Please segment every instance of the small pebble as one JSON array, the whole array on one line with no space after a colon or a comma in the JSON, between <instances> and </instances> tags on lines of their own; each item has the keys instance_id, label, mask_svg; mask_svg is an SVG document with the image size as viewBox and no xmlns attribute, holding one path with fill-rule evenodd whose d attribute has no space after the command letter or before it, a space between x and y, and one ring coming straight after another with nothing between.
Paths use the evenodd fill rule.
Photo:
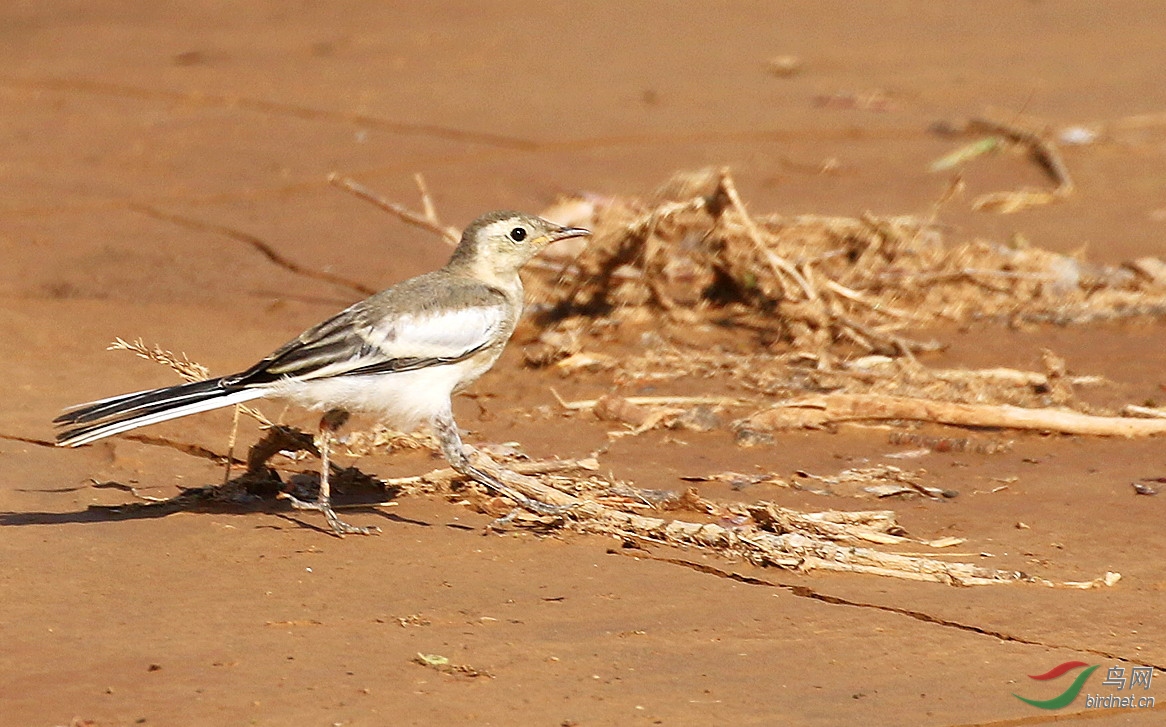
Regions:
<instances>
[{"instance_id":1,"label":"small pebble","mask_svg":"<svg viewBox=\"0 0 1166 727\"><path fill-rule=\"evenodd\" d=\"M1099 136L1098 131L1080 126L1074 126L1063 129L1058 135L1058 139L1062 144L1069 145L1088 145L1096 142Z\"/></svg>"},{"instance_id":2,"label":"small pebble","mask_svg":"<svg viewBox=\"0 0 1166 727\"><path fill-rule=\"evenodd\" d=\"M1157 488L1145 483L1139 482L1134 482L1132 485L1136 494L1139 495L1153 496L1159 494L1159 490Z\"/></svg>"},{"instance_id":3,"label":"small pebble","mask_svg":"<svg viewBox=\"0 0 1166 727\"><path fill-rule=\"evenodd\" d=\"M792 55L779 55L770 59L767 64L768 71L774 76L784 78L792 77L799 74L803 68L803 61L799 57Z\"/></svg>"}]
</instances>

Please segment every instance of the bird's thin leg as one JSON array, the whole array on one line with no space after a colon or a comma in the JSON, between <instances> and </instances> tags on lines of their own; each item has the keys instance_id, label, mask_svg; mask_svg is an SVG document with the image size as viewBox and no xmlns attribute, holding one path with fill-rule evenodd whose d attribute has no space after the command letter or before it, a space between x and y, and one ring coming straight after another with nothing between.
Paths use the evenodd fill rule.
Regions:
<instances>
[{"instance_id":1,"label":"bird's thin leg","mask_svg":"<svg viewBox=\"0 0 1166 727\"><path fill-rule=\"evenodd\" d=\"M321 470L318 499L314 502L306 502L289 495L285 495L294 508L316 510L322 512L333 532L340 536L348 534L359 534L366 535L379 532L379 528L360 527L351 525L339 519L331 506L330 487L330 446L334 432L347 420L348 414L342 410L329 410L320 420L319 431L316 441L321 457Z\"/></svg>"},{"instance_id":2,"label":"bird's thin leg","mask_svg":"<svg viewBox=\"0 0 1166 727\"><path fill-rule=\"evenodd\" d=\"M551 505L532 499L503 483L495 477L472 465L467 456L456 424L451 413L446 412L431 419L431 426L445 457L454 470L470 478L489 489L514 501L522 507L538 514L549 515L559 515L571 509L567 507ZM501 520L507 521L513 517L512 513Z\"/></svg>"}]
</instances>

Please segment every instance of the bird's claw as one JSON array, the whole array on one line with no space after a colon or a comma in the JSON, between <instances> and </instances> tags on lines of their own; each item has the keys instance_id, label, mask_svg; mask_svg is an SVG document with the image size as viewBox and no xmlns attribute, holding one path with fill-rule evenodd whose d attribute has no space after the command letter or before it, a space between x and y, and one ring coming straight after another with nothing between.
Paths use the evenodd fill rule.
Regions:
<instances>
[{"instance_id":1,"label":"bird's claw","mask_svg":"<svg viewBox=\"0 0 1166 727\"><path fill-rule=\"evenodd\" d=\"M300 499L288 493L280 492L278 497L288 500L293 508L303 510L315 510L322 513L334 533L339 537L351 534L358 535L380 534L381 529L375 526L367 527L354 526L343 521L337 516L332 507L329 499L309 502Z\"/></svg>"}]
</instances>

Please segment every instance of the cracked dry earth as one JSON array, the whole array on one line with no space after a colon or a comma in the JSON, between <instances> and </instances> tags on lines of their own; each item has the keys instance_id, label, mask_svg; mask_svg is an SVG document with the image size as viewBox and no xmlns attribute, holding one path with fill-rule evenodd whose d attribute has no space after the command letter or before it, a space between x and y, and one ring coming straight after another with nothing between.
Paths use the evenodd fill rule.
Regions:
<instances>
[{"instance_id":1,"label":"cracked dry earth","mask_svg":"<svg viewBox=\"0 0 1166 727\"><path fill-rule=\"evenodd\" d=\"M1166 475L1162 441L1019 435L1006 453L931 453L916 461L935 486L960 491L954 500L886 502L915 537L966 537L957 557L1064 581L1122 573L1114 587L1076 591L1023 584L963 589L860 576L793 573L580 535L486 534L487 517L438 498L400 498L391 506L346 511L353 523L380 525L381 537L333 539L310 517L277 507L130 517L88 507L128 502L130 494L93 483L118 482L158 498L221 480L222 470L197 450L225 451L231 415L201 415L74 451L52 449L49 421L66 404L173 382L169 371L102 348L119 335L185 352L218 373L236 370L349 302L443 262L443 244L326 184L329 171L353 175L394 200L414 200L412 173L424 172L445 220L463 223L487 208L543 209L559 192L641 193L677 169L729 164L753 209L793 214L925 213L948 181L926 170L953 142L927 132L933 121L965 118L991 105L1106 132L1096 143L1063 149L1079 191L1060 203L1009 216L970 211L966 199L948 204L941 221L969 237L1019 239L1108 262L1160 254L1166 214L1162 7L1128 2L926 4L897 0L866 6L598 2L579 7L504 2L419 8L358 0L322 5L184 3L182 10L99 2L8 5L0 10L0 374L7 386L0 418L0 725L430 725L881 725L1160 724L1165 717L1166 496L1136 496L1130 482ZM619 439L600 457L604 469L645 489L682 489L682 477L720 472L832 473L901 452L882 429L780 434L773 445L740 450L727 433L648 433ZM989 326L947 331L934 365L1035 367L1046 347L1065 357L1074 371L1110 379L1098 397L1127 402L1161 399L1164 332L1158 321L1018 332ZM551 387L568 399L603 395L606 379L528 370L514 349L456 407L471 442L519 442L531 456L582 456L607 443L607 424L560 414ZM1050 699L1069 682L1028 679L1069 660L1101 665L1085 693L1120 693L1101 682L1110 667L1152 667L1156 709L1033 709L1011 695ZM964 180L975 193L1045 184L1023 156L1002 154L968 165ZM759 500L810 510L849 505L812 492L709 482L698 485L710 499ZM436 463L418 452L361 459L360 469L386 477L422 473ZM778 76L766 62L779 54L801 58L800 71Z\"/></svg>"}]
</instances>

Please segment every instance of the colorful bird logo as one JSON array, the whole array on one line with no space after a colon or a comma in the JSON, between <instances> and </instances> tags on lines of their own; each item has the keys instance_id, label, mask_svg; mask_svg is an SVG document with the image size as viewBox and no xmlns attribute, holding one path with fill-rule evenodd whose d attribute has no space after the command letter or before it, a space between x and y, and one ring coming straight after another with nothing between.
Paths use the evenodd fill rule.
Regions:
<instances>
[{"instance_id":1,"label":"colorful bird logo","mask_svg":"<svg viewBox=\"0 0 1166 727\"><path fill-rule=\"evenodd\" d=\"M1071 661L1060 664L1044 674L1028 676L1032 679L1042 681L1055 679L1070 671L1082 667L1088 667L1077 676L1069 687L1059 696L1046 700L1035 700L1023 697L1014 693L1013 696L1030 705L1041 709L1052 710L1063 708L1073 702L1079 694L1089 676L1097 669L1099 665L1090 666L1080 661Z\"/></svg>"}]
</instances>

